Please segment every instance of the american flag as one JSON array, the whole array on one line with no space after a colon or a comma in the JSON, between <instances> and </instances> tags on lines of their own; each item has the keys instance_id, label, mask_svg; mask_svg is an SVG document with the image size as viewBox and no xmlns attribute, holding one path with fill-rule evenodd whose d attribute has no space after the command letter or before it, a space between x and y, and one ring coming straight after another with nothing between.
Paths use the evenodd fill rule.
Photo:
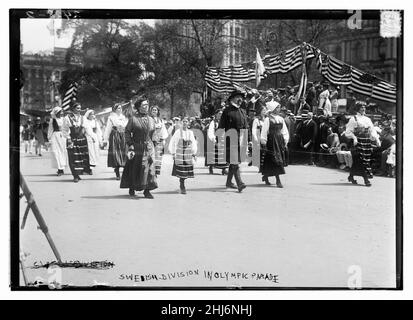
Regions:
<instances>
[{"instance_id":1,"label":"american flag","mask_svg":"<svg viewBox=\"0 0 413 320\"><path fill-rule=\"evenodd\" d=\"M62 104L62 109L65 110L69 109L70 108L73 101L74 100L75 100L77 95L78 83L76 82L72 82L69 87L65 94Z\"/></svg>"},{"instance_id":2,"label":"american flag","mask_svg":"<svg viewBox=\"0 0 413 320\"><path fill-rule=\"evenodd\" d=\"M212 90L220 92L228 91L229 88L233 88L232 83L247 82L256 80L255 68L247 64L219 68L217 67L208 67L204 78L207 84ZM301 46L298 46L275 55L268 55L263 58L263 62L266 72L259 77L262 79L268 74L281 73L286 73L291 71L300 66L303 60ZM307 59L314 58L314 54L312 50L311 51L309 46L306 51Z\"/></svg>"},{"instance_id":3,"label":"american flag","mask_svg":"<svg viewBox=\"0 0 413 320\"><path fill-rule=\"evenodd\" d=\"M323 76L332 83L336 84L345 85L349 85L351 82L351 67L339 60L333 57L325 55L320 52L318 55L317 63L317 67Z\"/></svg>"},{"instance_id":4,"label":"american flag","mask_svg":"<svg viewBox=\"0 0 413 320\"><path fill-rule=\"evenodd\" d=\"M393 84L380 80L379 81L374 83L373 86L372 94L372 98L393 103L396 103L396 97L397 93L396 86Z\"/></svg>"}]
</instances>

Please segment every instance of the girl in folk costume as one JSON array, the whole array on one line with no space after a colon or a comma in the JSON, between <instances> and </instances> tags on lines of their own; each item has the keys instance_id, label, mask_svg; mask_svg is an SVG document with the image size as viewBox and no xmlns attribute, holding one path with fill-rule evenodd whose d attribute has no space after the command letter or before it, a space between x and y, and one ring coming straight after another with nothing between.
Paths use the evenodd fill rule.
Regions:
<instances>
[{"instance_id":1,"label":"girl in folk costume","mask_svg":"<svg viewBox=\"0 0 413 320\"><path fill-rule=\"evenodd\" d=\"M182 119L182 124L181 128L176 131L171 139L169 146L169 150L172 155L174 159L174 163L173 168L172 175L178 177L180 182L180 190L182 194L186 194L185 179L190 178L194 178L193 158L194 158L197 151L197 143L194 135L192 131L188 129L189 119L186 117Z\"/></svg>"},{"instance_id":2,"label":"girl in folk costume","mask_svg":"<svg viewBox=\"0 0 413 320\"><path fill-rule=\"evenodd\" d=\"M153 139L155 147L155 169L156 175L160 175L162 163L162 157L164 153L165 140L168 138L168 132L163 121L160 117L160 112L158 106L153 106L150 111L150 115L151 115L155 122L155 131Z\"/></svg>"},{"instance_id":3,"label":"girl in folk costume","mask_svg":"<svg viewBox=\"0 0 413 320\"><path fill-rule=\"evenodd\" d=\"M83 121L83 117L81 114L81 105L77 103L73 107L73 111L66 115L63 122L63 134L67 141L67 150L69 166L76 183L80 180L80 175L85 173L88 174L92 174L89 163L88 144L84 132Z\"/></svg>"},{"instance_id":4,"label":"girl in folk costume","mask_svg":"<svg viewBox=\"0 0 413 320\"><path fill-rule=\"evenodd\" d=\"M262 106L258 111L258 115L254 120L252 124L252 137L253 143L255 146L259 146L261 138L260 134L262 130L264 123L265 120L267 116L268 109L264 106ZM264 154L265 156L264 149L260 147L260 155L259 172L262 172L262 168L264 160Z\"/></svg>"},{"instance_id":5,"label":"girl in folk costume","mask_svg":"<svg viewBox=\"0 0 413 320\"><path fill-rule=\"evenodd\" d=\"M109 117L105 129L104 140L108 142L109 145L108 150L107 166L114 168L117 180L120 180L120 173L119 171L120 167L124 167L127 159L126 151L125 128L128 122L127 118L123 115L122 110L122 104L117 104L112 107L112 112Z\"/></svg>"},{"instance_id":6,"label":"girl in folk costume","mask_svg":"<svg viewBox=\"0 0 413 320\"><path fill-rule=\"evenodd\" d=\"M278 188L283 188L279 175L285 174L284 166L285 158L284 160L285 152L284 152L289 140L289 132L283 118L279 115L280 107L278 105L275 109L269 110L268 116L264 121L261 136L261 142L262 146L265 150L265 152L262 170L262 179L267 185L271 185L267 177L276 176L276 184Z\"/></svg>"},{"instance_id":7,"label":"girl in folk costume","mask_svg":"<svg viewBox=\"0 0 413 320\"><path fill-rule=\"evenodd\" d=\"M57 175L60 176L64 174L64 170L67 164L67 158L66 139L62 133L63 121L63 112L62 108L57 106L58 107L54 107L51 113L51 118L49 123L48 132L48 139L51 144L51 149L53 154L52 159L52 167L57 169Z\"/></svg>"},{"instance_id":8,"label":"girl in folk costume","mask_svg":"<svg viewBox=\"0 0 413 320\"><path fill-rule=\"evenodd\" d=\"M216 111L214 119L212 119L208 127L207 135L208 139L207 146L207 154L205 155L207 160L206 164L209 165L209 173L213 175L213 168L222 169L222 175L228 174L227 173L228 164L226 163L225 152L225 132L223 131L219 135L218 128L219 122L221 118L223 112L222 108Z\"/></svg>"},{"instance_id":9,"label":"girl in folk costume","mask_svg":"<svg viewBox=\"0 0 413 320\"><path fill-rule=\"evenodd\" d=\"M319 98L319 107L323 109L325 115L330 116L332 115L331 110L330 94L329 90L329 86L327 83L323 85L323 91L320 93Z\"/></svg>"},{"instance_id":10,"label":"girl in folk costume","mask_svg":"<svg viewBox=\"0 0 413 320\"><path fill-rule=\"evenodd\" d=\"M99 149L102 144L102 134L101 130L100 125L96 119L95 114L93 110L88 110L85 114L83 124L85 131L87 142L89 153L89 160L90 166L94 167L98 164L99 158Z\"/></svg>"},{"instance_id":11,"label":"girl in folk costume","mask_svg":"<svg viewBox=\"0 0 413 320\"><path fill-rule=\"evenodd\" d=\"M361 103L356 103L356 107L357 114L350 118L346 126L346 135L352 138L353 142L353 146L351 149L351 153L353 162L348 179L348 181L356 185L357 183L353 176L362 176L366 186L371 186L369 179L373 177L371 171L370 163L373 149L372 142L376 143L376 146L380 147L381 143L378 135L370 118L365 115L365 105Z\"/></svg>"},{"instance_id":12,"label":"girl in folk costume","mask_svg":"<svg viewBox=\"0 0 413 320\"><path fill-rule=\"evenodd\" d=\"M125 138L128 150L128 160L126 161L124 170L122 174L120 188L129 188L129 196L134 196L136 191L140 191L144 190L144 197L153 200L153 196L150 192L158 187L156 179L154 160L155 158L155 150L153 142L153 137L155 130L155 123L152 117L148 116L149 108L149 103L146 97L140 96L135 103L135 108L138 112L129 119L125 129Z\"/></svg>"}]
</instances>

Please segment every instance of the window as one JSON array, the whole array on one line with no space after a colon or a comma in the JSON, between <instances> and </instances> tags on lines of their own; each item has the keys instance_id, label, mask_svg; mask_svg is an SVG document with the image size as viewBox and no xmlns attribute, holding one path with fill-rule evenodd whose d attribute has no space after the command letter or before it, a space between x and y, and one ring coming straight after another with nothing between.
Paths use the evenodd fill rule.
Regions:
<instances>
[{"instance_id":1,"label":"window","mask_svg":"<svg viewBox=\"0 0 413 320\"><path fill-rule=\"evenodd\" d=\"M242 38L245 38L246 34L246 31L243 27L241 30L241 34Z\"/></svg>"}]
</instances>

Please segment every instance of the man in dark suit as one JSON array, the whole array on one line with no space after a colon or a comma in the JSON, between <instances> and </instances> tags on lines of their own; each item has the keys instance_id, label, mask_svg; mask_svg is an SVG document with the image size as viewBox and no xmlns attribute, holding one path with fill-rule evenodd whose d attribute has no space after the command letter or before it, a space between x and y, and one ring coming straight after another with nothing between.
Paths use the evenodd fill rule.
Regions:
<instances>
[{"instance_id":1,"label":"man in dark suit","mask_svg":"<svg viewBox=\"0 0 413 320\"><path fill-rule=\"evenodd\" d=\"M307 113L307 119L305 119L301 127L301 145L305 151L306 150L309 154L309 165L314 165L314 152L317 135L317 125L315 121L313 119L313 114L314 113L311 112Z\"/></svg>"},{"instance_id":2,"label":"man in dark suit","mask_svg":"<svg viewBox=\"0 0 413 320\"><path fill-rule=\"evenodd\" d=\"M241 151L240 142L245 142L247 137L242 135L248 134L245 129L248 129L248 119L244 109L240 108L244 98L244 94L236 89L230 95L228 99L229 104L223 111L218 127L221 129L225 129L226 133L231 135L226 137L226 160L229 165L229 170L226 185L227 188L237 188L240 193L246 186L241 179L239 165L241 162ZM230 136L236 135L237 141L231 143ZM235 177L237 185L236 187L232 182L232 178Z\"/></svg>"}]
</instances>

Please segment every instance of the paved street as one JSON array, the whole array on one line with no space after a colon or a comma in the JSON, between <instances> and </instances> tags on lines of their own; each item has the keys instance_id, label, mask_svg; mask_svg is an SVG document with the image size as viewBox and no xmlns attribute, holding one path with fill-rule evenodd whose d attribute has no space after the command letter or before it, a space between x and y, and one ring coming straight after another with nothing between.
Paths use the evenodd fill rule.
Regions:
<instances>
[{"instance_id":1,"label":"paved street","mask_svg":"<svg viewBox=\"0 0 413 320\"><path fill-rule=\"evenodd\" d=\"M22 154L21 171L25 177L64 261L112 261L116 266L107 270L63 268L61 282L78 286L90 286L96 283L118 286L169 286L282 287L347 287L350 266L360 266L362 287L393 287L395 283L395 179L375 177L371 188L351 185L347 181L347 173L338 170L300 165L286 167L287 174L282 179L285 189L264 186L255 167L241 166L247 189L241 194L224 188L225 177L219 174L209 175L207 168L203 167L203 158L198 159L195 179L187 180L187 195L178 194L178 179L171 176L172 162L170 155L164 157L158 189L153 192L154 200L144 199L141 192L133 199L129 197L127 189L120 189L112 169L106 167L106 150L92 176L82 176L82 181L74 184L68 168L63 177L57 177L54 169L50 167L50 153L45 152L43 157ZM54 255L31 213L21 234L21 247L28 255L25 266L54 261ZM39 276L46 280L50 276L45 269L26 269L29 282ZM20 214L22 218L25 206L22 198Z\"/></svg>"}]
</instances>

